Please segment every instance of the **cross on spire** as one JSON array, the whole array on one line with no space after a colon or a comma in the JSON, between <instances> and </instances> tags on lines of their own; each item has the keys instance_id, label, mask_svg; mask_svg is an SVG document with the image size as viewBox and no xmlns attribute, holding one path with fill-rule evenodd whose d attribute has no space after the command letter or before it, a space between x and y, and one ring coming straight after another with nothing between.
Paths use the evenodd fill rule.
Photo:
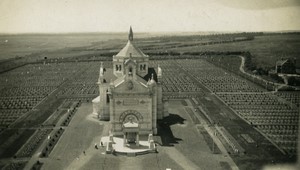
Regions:
<instances>
[{"instance_id":1,"label":"cross on spire","mask_svg":"<svg viewBox=\"0 0 300 170\"><path fill-rule=\"evenodd\" d=\"M131 26L130 27L128 38L129 41L133 41L133 32Z\"/></svg>"}]
</instances>

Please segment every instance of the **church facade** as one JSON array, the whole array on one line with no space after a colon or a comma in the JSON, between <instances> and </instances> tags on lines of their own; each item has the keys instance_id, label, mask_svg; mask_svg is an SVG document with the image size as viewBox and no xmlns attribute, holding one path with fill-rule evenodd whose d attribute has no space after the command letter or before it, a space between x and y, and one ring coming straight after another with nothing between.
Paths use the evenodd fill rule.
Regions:
<instances>
[{"instance_id":1,"label":"church facade","mask_svg":"<svg viewBox=\"0 0 300 170\"><path fill-rule=\"evenodd\" d=\"M101 63L98 82L100 95L93 100L93 113L101 120L110 120L110 132L115 136L124 135L124 142L136 142L138 145L139 136L142 135L157 134L157 120L161 119L165 116L164 113L162 97L162 70L159 66L156 68L149 68L149 56L144 54L141 50L136 47L134 42L132 29L130 28L127 44L119 53L113 56L113 60L112 62L113 66L111 69L105 68Z\"/></svg>"}]
</instances>

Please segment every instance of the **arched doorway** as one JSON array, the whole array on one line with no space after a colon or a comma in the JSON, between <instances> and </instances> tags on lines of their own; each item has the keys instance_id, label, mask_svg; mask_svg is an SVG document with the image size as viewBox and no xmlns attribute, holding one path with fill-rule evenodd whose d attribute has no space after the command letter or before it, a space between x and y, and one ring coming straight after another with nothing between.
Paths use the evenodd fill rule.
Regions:
<instances>
[{"instance_id":1,"label":"arched doorway","mask_svg":"<svg viewBox=\"0 0 300 170\"><path fill-rule=\"evenodd\" d=\"M139 146L139 135L140 127L139 123L142 119L142 118L141 114L136 111L130 110L127 111L121 114L120 119L120 120L122 123L123 132L124 138L123 137L124 142L124 146L126 146L128 144L137 144L135 145Z\"/></svg>"}]
</instances>

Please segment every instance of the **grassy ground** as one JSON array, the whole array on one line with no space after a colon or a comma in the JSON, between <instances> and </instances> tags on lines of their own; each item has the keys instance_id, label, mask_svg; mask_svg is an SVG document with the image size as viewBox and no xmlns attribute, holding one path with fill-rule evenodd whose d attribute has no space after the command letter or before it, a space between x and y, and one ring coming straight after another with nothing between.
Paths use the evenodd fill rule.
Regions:
<instances>
[{"instance_id":1,"label":"grassy ground","mask_svg":"<svg viewBox=\"0 0 300 170\"><path fill-rule=\"evenodd\" d=\"M124 37L124 39L127 37L125 33L105 34L98 33L100 34L35 34L13 35L0 35L0 59L8 58L12 58L16 56L21 56L28 55L34 53L42 53L46 54L55 51L71 48L77 49L80 47L92 46L94 45L101 44L101 42L106 41L111 39L115 39ZM55 57L61 57L60 55ZM7 40L7 42L4 41Z\"/></svg>"},{"instance_id":2,"label":"grassy ground","mask_svg":"<svg viewBox=\"0 0 300 170\"><path fill-rule=\"evenodd\" d=\"M9 138L6 139L4 145L1 145L2 149L1 147L0 154L0 158L9 158L14 156L17 152L29 138L34 132L36 130L30 129L26 130L20 130L17 132L16 133L18 134L15 134ZM12 139L14 140L11 140Z\"/></svg>"},{"instance_id":3,"label":"grassy ground","mask_svg":"<svg viewBox=\"0 0 300 170\"><path fill-rule=\"evenodd\" d=\"M265 35L255 36L254 40L242 41L238 42L220 43L208 45L196 45L194 44L212 41L217 41L223 37L217 36L213 36L209 38L195 35L196 36L186 36L180 35L163 37L147 34L138 34L135 39L137 46L142 49L145 53L150 52L166 51L183 52L224 51L249 51L254 57L253 62L259 67L265 68L275 66L275 62L281 58L295 58L300 59L299 55L300 51L300 34L285 34ZM127 36L124 34L80 34L46 35L0 35L0 59L11 58L18 56L27 56L37 57L40 59L45 57L52 58L56 58L82 56L98 56L104 53L111 52L116 53L123 48L126 43ZM300 67L300 61L296 64ZM8 42L4 43L6 39Z\"/></svg>"},{"instance_id":4,"label":"grassy ground","mask_svg":"<svg viewBox=\"0 0 300 170\"><path fill-rule=\"evenodd\" d=\"M203 51L249 51L254 57L253 62L259 67L271 67L275 66L275 62L282 57L294 58L300 59L299 53L300 55L300 35L269 35L267 36L257 36L254 40L250 41L235 42L231 43L217 44L201 46L169 49L170 50L180 52ZM298 62L296 66L300 67L300 62Z\"/></svg>"}]
</instances>

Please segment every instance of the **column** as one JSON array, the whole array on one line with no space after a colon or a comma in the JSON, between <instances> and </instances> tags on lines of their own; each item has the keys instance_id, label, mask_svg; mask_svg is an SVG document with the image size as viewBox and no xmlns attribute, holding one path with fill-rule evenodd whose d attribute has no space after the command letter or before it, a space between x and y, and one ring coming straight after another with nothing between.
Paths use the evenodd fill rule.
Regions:
<instances>
[{"instance_id":1,"label":"column","mask_svg":"<svg viewBox=\"0 0 300 170\"><path fill-rule=\"evenodd\" d=\"M136 146L139 146L139 133L136 133Z\"/></svg>"},{"instance_id":2,"label":"column","mask_svg":"<svg viewBox=\"0 0 300 170\"><path fill-rule=\"evenodd\" d=\"M125 148L126 144L126 132L124 132L123 141L123 145Z\"/></svg>"}]
</instances>

